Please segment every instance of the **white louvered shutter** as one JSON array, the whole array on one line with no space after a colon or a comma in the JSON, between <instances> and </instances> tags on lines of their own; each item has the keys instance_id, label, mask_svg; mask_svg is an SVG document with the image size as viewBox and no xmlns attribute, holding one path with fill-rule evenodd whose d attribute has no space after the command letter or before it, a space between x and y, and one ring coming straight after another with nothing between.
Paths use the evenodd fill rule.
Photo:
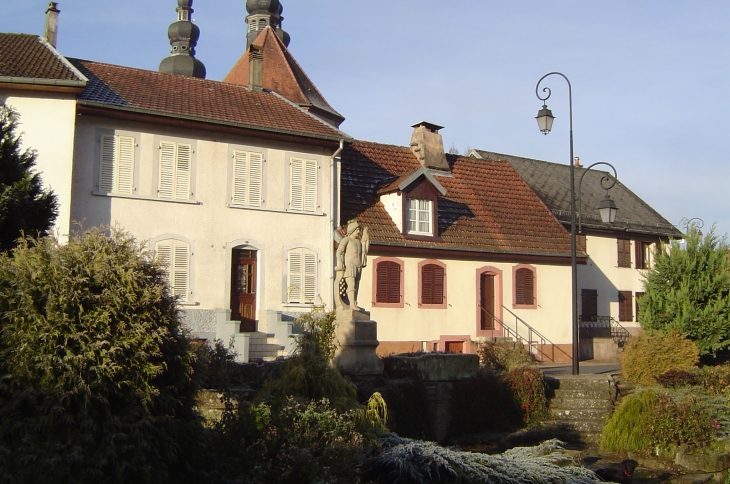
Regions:
<instances>
[{"instance_id":1,"label":"white louvered shutter","mask_svg":"<svg viewBox=\"0 0 730 484\"><path fill-rule=\"evenodd\" d=\"M233 176L232 199L232 203L238 205L261 206L262 202L263 170L263 155L260 153L255 153L239 151L234 151L234 157Z\"/></svg>"},{"instance_id":2,"label":"white louvered shutter","mask_svg":"<svg viewBox=\"0 0 730 484\"><path fill-rule=\"evenodd\" d=\"M314 304L317 291L317 258L316 254L310 251L304 250L303 252L304 268L304 282L303 286L304 290L304 302L310 304Z\"/></svg>"},{"instance_id":3,"label":"white louvered shutter","mask_svg":"<svg viewBox=\"0 0 730 484\"><path fill-rule=\"evenodd\" d=\"M159 176L158 193L160 198L173 199L175 187L175 173L176 151L176 143L172 142L162 141L160 145L160 159Z\"/></svg>"},{"instance_id":4,"label":"white louvered shutter","mask_svg":"<svg viewBox=\"0 0 730 484\"><path fill-rule=\"evenodd\" d=\"M190 197L190 183L192 167L192 146L188 144L181 144L176 144L177 151L176 155L175 186L175 193L174 198L180 200L188 200Z\"/></svg>"},{"instance_id":5,"label":"white louvered shutter","mask_svg":"<svg viewBox=\"0 0 730 484\"><path fill-rule=\"evenodd\" d=\"M303 210L304 204L304 160L292 158L291 160L290 177L290 208L293 210Z\"/></svg>"},{"instance_id":6,"label":"white louvered shutter","mask_svg":"<svg viewBox=\"0 0 730 484\"><path fill-rule=\"evenodd\" d=\"M99 188L101 192L112 193L129 194L133 194L134 156L135 141L133 137L112 135L102 135L101 140L101 153L100 176Z\"/></svg>"},{"instance_id":7,"label":"white louvered shutter","mask_svg":"<svg viewBox=\"0 0 730 484\"><path fill-rule=\"evenodd\" d=\"M156 251L158 260L162 263L165 270L171 294L178 297L181 302L187 302L189 297L190 288L189 277L190 254L189 245L177 240L171 239L159 241L156 245Z\"/></svg>"},{"instance_id":8,"label":"white louvered shutter","mask_svg":"<svg viewBox=\"0 0 730 484\"><path fill-rule=\"evenodd\" d=\"M288 302L293 303L297 303L302 302L303 263L301 249L290 250L288 254L288 285L287 289L288 297Z\"/></svg>"},{"instance_id":9,"label":"white louvered shutter","mask_svg":"<svg viewBox=\"0 0 730 484\"><path fill-rule=\"evenodd\" d=\"M102 135L101 140L101 153L100 176L100 183L99 188L101 192L112 192L114 189L114 176L115 166L114 162L116 153L116 137L112 135Z\"/></svg>"},{"instance_id":10,"label":"white louvered shutter","mask_svg":"<svg viewBox=\"0 0 730 484\"><path fill-rule=\"evenodd\" d=\"M314 212L316 211L317 190L317 165L316 161L310 160L305 160L305 179L304 202L303 211Z\"/></svg>"}]
</instances>

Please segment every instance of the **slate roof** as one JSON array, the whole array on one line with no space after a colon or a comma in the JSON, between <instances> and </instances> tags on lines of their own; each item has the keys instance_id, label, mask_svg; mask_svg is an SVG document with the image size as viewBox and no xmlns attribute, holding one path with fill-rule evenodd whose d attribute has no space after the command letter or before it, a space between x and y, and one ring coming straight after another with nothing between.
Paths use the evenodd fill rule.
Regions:
<instances>
[{"instance_id":1,"label":"slate roof","mask_svg":"<svg viewBox=\"0 0 730 484\"><path fill-rule=\"evenodd\" d=\"M215 81L76 59L69 59L89 80L86 90L78 98L80 104L97 105L146 113L263 130L335 140L349 139L349 136L308 113L276 93L254 90L247 87Z\"/></svg>"},{"instance_id":2,"label":"slate roof","mask_svg":"<svg viewBox=\"0 0 730 484\"><path fill-rule=\"evenodd\" d=\"M277 92L293 102L305 108L313 107L335 121L337 126L344 121L344 117L333 108L325 99L271 27L267 26L258 36L252 44L263 49L263 74L262 87ZM249 85L249 53L245 52L222 81L242 85Z\"/></svg>"},{"instance_id":3,"label":"slate roof","mask_svg":"<svg viewBox=\"0 0 730 484\"><path fill-rule=\"evenodd\" d=\"M446 155L452 170L452 177L436 176L446 190L446 196L438 198L440 241L418 241L405 239L379 200L378 191L385 186L392 185L393 180L412 173L419 168L420 164L409 148L362 141L357 141L343 150L341 181L342 187L341 224L355 218L368 227L372 244L459 250L484 253L525 254L548 256L570 256L570 236L554 216L507 162L481 160L473 158Z\"/></svg>"},{"instance_id":4,"label":"slate roof","mask_svg":"<svg viewBox=\"0 0 730 484\"><path fill-rule=\"evenodd\" d=\"M63 81L75 81L80 83L84 81L58 53L43 39L35 35L26 34L0 33L0 77Z\"/></svg>"},{"instance_id":5,"label":"slate roof","mask_svg":"<svg viewBox=\"0 0 730 484\"><path fill-rule=\"evenodd\" d=\"M612 224L602 224L597 209L599 202L605 198L606 192L601 186L601 178L608 173L599 166L587 172L582 182L582 209L580 210L583 227L590 228L662 236L681 237L682 233L620 181L608 192L618 207L616 222ZM508 162L551 210L562 223L570 225L570 170L568 164L560 164L479 150L474 150L483 160L496 160ZM576 188L585 168L576 167L575 174Z\"/></svg>"}]
</instances>

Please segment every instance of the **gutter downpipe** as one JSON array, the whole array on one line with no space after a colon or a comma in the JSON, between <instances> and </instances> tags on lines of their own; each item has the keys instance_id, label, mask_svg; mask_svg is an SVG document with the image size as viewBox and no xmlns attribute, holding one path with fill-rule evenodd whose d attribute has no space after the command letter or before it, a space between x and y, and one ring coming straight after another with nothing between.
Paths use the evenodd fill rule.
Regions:
<instances>
[{"instance_id":1,"label":"gutter downpipe","mask_svg":"<svg viewBox=\"0 0 730 484\"><path fill-rule=\"evenodd\" d=\"M328 242L330 250L329 266L330 294L329 306L331 310L335 310L334 303L335 298L334 295L335 290L334 285L334 269L335 265L334 242L336 240L337 228L337 221L335 217L336 199L339 195L339 179L336 158L339 157L344 148L345 139L340 139L338 148L331 157L330 162L330 183L331 187L330 206L330 217ZM337 200L337 208L339 208L339 200Z\"/></svg>"}]
</instances>

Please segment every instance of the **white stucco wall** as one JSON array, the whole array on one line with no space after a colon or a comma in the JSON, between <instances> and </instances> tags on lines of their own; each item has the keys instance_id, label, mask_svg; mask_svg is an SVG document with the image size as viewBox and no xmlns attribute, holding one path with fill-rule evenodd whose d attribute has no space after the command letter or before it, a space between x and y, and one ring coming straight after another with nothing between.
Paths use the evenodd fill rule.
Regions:
<instances>
[{"instance_id":1,"label":"white stucco wall","mask_svg":"<svg viewBox=\"0 0 730 484\"><path fill-rule=\"evenodd\" d=\"M59 211L55 226L56 231L62 236L69 234L70 220L71 183L76 104L75 95L50 93L33 91L0 90L0 99L20 113L19 131L22 135L22 149L32 148L38 152L36 168L41 174L44 187L52 189L56 195L59 203Z\"/></svg>"},{"instance_id":2,"label":"white stucco wall","mask_svg":"<svg viewBox=\"0 0 730 484\"><path fill-rule=\"evenodd\" d=\"M373 305L374 297L372 285L376 255L370 255L361 280L358 304L371 312L371 317L378 322L378 340L383 341L435 341L446 335L469 335L472 340L478 340L477 329L479 323L477 309L479 303L477 289L477 270L489 266L502 271L501 300L502 305L541 333L554 344L571 344L572 333L571 328L570 265L530 264L536 269L537 305L536 309L516 309L513 304L513 268L517 263L437 259L446 265L446 289L447 307L443 309L430 309L419 308L418 279L418 265L422 258L398 257L404 264L402 276L404 280L404 308L379 307ZM503 308L501 320L510 327L515 327L515 317ZM520 324L519 332L523 333L525 327Z\"/></svg>"},{"instance_id":3,"label":"white stucco wall","mask_svg":"<svg viewBox=\"0 0 730 484\"><path fill-rule=\"evenodd\" d=\"M618 253L616 237L588 234L586 244L586 249L589 255L588 264L578 266L578 284L579 314L581 314L581 289L592 289L597 290L598 298L598 315L610 315L618 321L619 315L618 291L631 291L633 299L633 322L621 322L621 326L630 327L638 326L635 308L635 293L644 291L643 276L648 270L636 269L635 248L636 240L631 241L631 268L618 267ZM631 238L627 235L621 238ZM653 252L655 244L651 246Z\"/></svg>"},{"instance_id":4,"label":"white stucco wall","mask_svg":"<svg viewBox=\"0 0 730 484\"><path fill-rule=\"evenodd\" d=\"M175 233L192 244L190 308L216 310L230 308L231 252L236 245L258 250L257 309L260 330L265 330L266 310L297 312L309 311L310 305L286 305L286 251L296 247L305 247L318 253L318 293L324 303L329 303L331 296L330 266L332 238L329 222L330 173L329 166L331 150L226 135L222 135L83 116L78 122L71 217L87 226L102 224L117 224L141 240L151 241ZM131 135L137 140L136 157L135 195L131 197L107 196L92 193L98 190L99 140L101 132ZM170 139L193 144L193 161L192 204L157 200L157 171L160 139ZM264 153L264 206L261 210L229 207L230 196L232 153L233 148L255 150ZM318 160L318 210L311 214L289 212L289 160L292 156Z\"/></svg>"}]
</instances>

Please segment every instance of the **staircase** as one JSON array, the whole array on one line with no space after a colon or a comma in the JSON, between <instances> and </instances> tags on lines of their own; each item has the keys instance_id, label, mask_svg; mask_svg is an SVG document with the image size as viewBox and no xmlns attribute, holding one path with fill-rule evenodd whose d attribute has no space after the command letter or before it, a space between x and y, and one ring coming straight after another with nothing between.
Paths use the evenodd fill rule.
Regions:
<instances>
[{"instance_id":1,"label":"staircase","mask_svg":"<svg viewBox=\"0 0 730 484\"><path fill-rule=\"evenodd\" d=\"M611 375L561 375L549 376L545 375L545 379L548 389L549 407L554 420L554 426L568 433L570 440L577 439L584 443L596 444L600 442L602 431L608 417L613 410L618 394L616 382Z\"/></svg>"}]
</instances>

